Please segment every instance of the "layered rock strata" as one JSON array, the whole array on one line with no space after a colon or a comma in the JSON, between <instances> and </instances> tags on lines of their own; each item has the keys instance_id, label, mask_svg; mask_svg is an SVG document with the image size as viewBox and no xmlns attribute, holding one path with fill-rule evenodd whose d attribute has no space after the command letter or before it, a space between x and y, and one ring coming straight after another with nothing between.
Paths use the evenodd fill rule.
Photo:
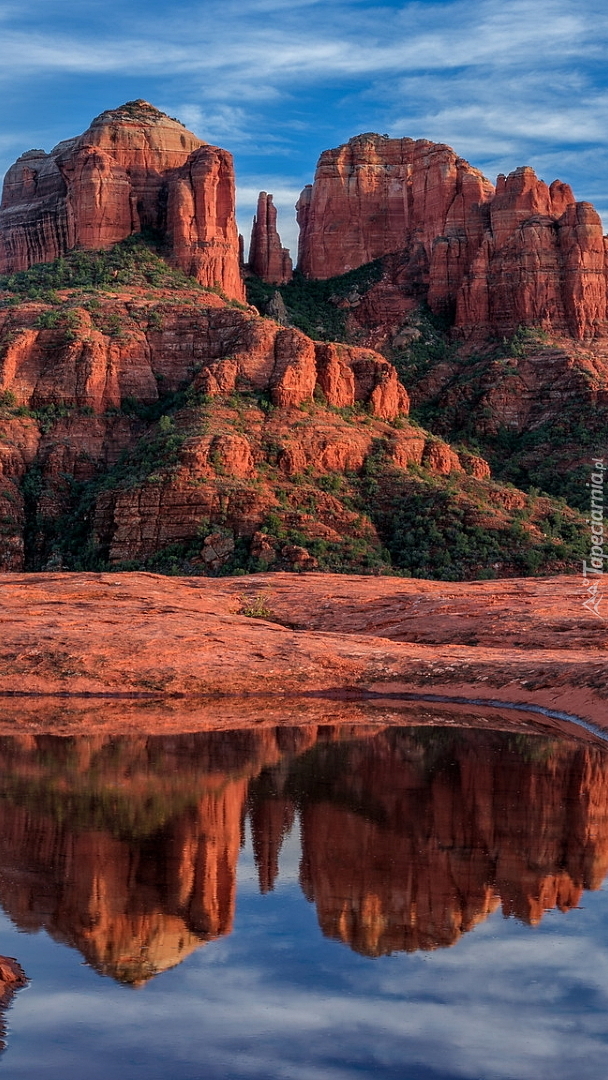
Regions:
<instances>
[{"instance_id":1,"label":"layered rock strata","mask_svg":"<svg viewBox=\"0 0 608 1080\"><path fill-rule=\"evenodd\" d=\"M234 172L231 154L201 141L180 124L143 101L136 101L99 115L84 134L59 144L48 154L40 150L27 151L9 170L5 178L0 213L0 273L11 273L56 259L74 248L95 249L106 248L133 234L152 229L166 241L172 262L206 286L220 287L229 297L244 301L235 213Z\"/></svg>"},{"instance_id":2,"label":"layered rock strata","mask_svg":"<svg viewBox=\"0 0 608 1080\"><path fill-rule=\"evenodd\" d=\"M86 482L115 465L121 454L134 449L146 431L126 406L135 399L143 409L190 384L192 401L220 399L209 421L194 423L192 414L185 413L177 436L184 442L180 470L167 483L147 485L147 491L124 485L100 498L96 513L98 535L112 538L113 558L123 558L195 535L202 520L227 521L238 535L253 536L276 501L273 492L254 489L258 468L270 456L286 479L313 466L326 470L362 467L378 433L368 425L353 433L339 415L328 414L326 423L296 435L289 412L300 407L313 409L315 392L337 409L364 405L383 427L409 411L409 398L391 363L369 349L313 342L302 333L225 304L211 294L195 295L192 307L168 297L157 311L141 296L110 300L94 309L77 308L78 332L40 328L41 305L33 304L0 312L0 331L5 343L0 352L0 395L8 395L15 408L2 411L0 422L0 568L9 572L24 566L25 503L22 488L25 476L33 467L44 479L38 511L42 519L52 520L66 508L67 480ZM427 441L390 429L399 463L422 460ZM244 431L235 411L219 402L234 393L247 395L249 424ZM237 484L251 481L252 491L241 493L222 479L228 475ZM349 534L358 515L349 511L343 523ZM278 407L264 414L256 394ZM122 327L119 336L105 329L112 319ZM334 526L327 535L340 538Z\"/></svg>"},{"instance_id":3,"label":"layered rock strata","mask_svg":"<svg viewBox=\"0 0 608 1080\"><path fill-rule=\"evenodd\" d=\"M289 282L292 278L292 263L288 249L283 247L277 228L277 212L273 202L273 195L261 192L258 199L257 212L253 220L248 264L251 272L267 283L279 285Z\"/></svg>"},{"instance_id":4,"label":"layered rock strata","mask_svg":"<svg viewBox=\"0 0 608 1080\"><path fill-rule=\"evenodd\" d=\"M372 415L389 420L408 412L409 400L392 364L371 349L314 342L297 329L285 328L254 313L226 305L212 296L195 295L195 306L165 299L155 315L145 297L127 295L91 310L85 306L71 309L71 318L79 323L78 332L41 328L41 308L34 305L0 312L0 333L5 341L0 351L0 392L10 392L18 406L39 408L51 405L84 408L98 415L119 407L126 398L135 398L144 404L159 400L159 382L165 392L177 389L191 379L195 388L211 396L241 392L268 393L274 405L288 409L312 400L316 386L326 395L328 404L339 408L368 403ZM120 333L104 330L104 318L120 325Z\"/></svg>"},{"instance_id":5,"label":"layered rock strata","mask_svg":"<svg viewBox=\"0 0 608 1080\"><path fill-rule=\"evenodd\" d=\"M519 168L506 177L499 175L496 188L479 172L447 146L422 140L394 139L367 133L321 155L313 185L304 188L297 207L300 232L298 267L307 277L322 279L342 274L380 257L400 252L398 263L385 269L385 278L367 299L368 310L356 314L371 324L385 317L380 309L389 307L396 322L424 299L434 313L448 317L463 334L507 333L521 324L531 324L585 339L606 334L606 248L599 216L589 203L576 203L570 187L556 180L549 188L530 168Z\"/></svg>"}]
</instances>

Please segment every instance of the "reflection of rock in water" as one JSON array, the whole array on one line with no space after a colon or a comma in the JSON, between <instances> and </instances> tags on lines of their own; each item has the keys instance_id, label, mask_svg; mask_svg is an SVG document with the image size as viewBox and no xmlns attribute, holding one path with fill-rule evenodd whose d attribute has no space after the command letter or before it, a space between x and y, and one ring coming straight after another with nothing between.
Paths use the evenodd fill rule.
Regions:
<instances>
[{"instance_id":1,"label":"reflection of rock in water","mask_svg":"<svg viewBox=\"0 0 608 1080\"><path fill-rule=\"evenodd\" d=\"M5 1049L6 1025L4 1014L5 1010L9 1007L16 991L26 985L27 979L23 970L15 959L7 957L0 956L0 1052Z\"/></svg>"},{"instance_id":2,"label":"reflection of rock in water","mask_svg":"<svg viewBox=\"0 0 608 1080\"><path fill-rule=\"evenodd\" d=\"M306 895L316 903L322 931L369 955L450 945L502 902L503 913L536 925L547 908L570 909L578 904L583 888L598 888L608 869L608 755L600 749L525 737L427 731L417 736L389 730L372 740L367 751L354 743L351 748L317 747L308 767L316 779L316 794L300 789L303 852L300 879Z\"/></svg>"},{"instance_id":3,"label":"reflection of rock in water","mask_svg":"<svg viewBox=\"0 0 608 1080\"><path fill-rule=\"evenodd\" d=\"M0 739L0 900L21 929L46 928L53 936L78 948L94 968L123 982L137 984L179 962L200 945L231 931L235 905L236 867L248 812L262 893L274 888L281 847L298 810L302 828L301 887L315 903L322 931L369 955L450 945L501 903L504 913L535 924L547 908L576 906L583 888L599 888L608 867L608 754L592 745L496 732L446 729L309 728L200 733L181 737L69 738L34 736Z\"/></svg>"},{"instance_id":4,"label":"reflection of rock in water","mask_svg":"<svg viewBox=\"0 0 608 1080\"><path fill-rule=\"evenodd\" d=\"M133 986L176 964L203 943L231 932L235 905L236 875L250 777L258 774L263 765L278 762L284 752L279 746L289 733L262 732L212 733L174 738L56 738L48 736L0 739L0 765L4 778L0 809L0 900L19 927L32 930L44 928L56 938L78 948L94 969ZM304 735L304 747L316 738L314 729Z\"/></svg>"}]
</instances>

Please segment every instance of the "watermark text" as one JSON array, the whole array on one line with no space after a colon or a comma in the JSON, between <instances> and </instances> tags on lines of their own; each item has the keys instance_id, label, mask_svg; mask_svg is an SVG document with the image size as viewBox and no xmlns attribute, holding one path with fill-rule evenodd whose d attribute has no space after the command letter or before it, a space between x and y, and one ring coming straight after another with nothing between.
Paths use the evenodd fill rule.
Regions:
<instances>
[{"instance_id":1,"label":"watermark text","mask_svg":"<svg viewBox=\"0 0 608 1080\"><path fill-rule=\"evenodd\" d=\"M608 551L605 550L604 499L606 466L603 458L595 458L592 463L593 469L587 486L590 490L590 517L586 519L590 527L590 552L589 561L583 560L583 574L587 596L582 606L601 619L605 620L607 615L599 609L605 598L603 592L603 578L606 571L606 561L608 557Z\"/></svg>"}]
</instances>

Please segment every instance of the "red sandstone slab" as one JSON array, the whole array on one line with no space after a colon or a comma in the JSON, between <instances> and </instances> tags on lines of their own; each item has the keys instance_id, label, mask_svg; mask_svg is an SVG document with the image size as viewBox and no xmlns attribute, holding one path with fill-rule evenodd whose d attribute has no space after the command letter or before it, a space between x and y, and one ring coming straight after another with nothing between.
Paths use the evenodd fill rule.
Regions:
<instances>
[{"instance_id":1,"label":"red sandstone slab","mask_svg":"<svg viewBox=\"0 0 608 1080\"><path fill-rule=\"evenodd\" d=\"M4 694L96 694L199 698L203 696L282 695L349 690L391 692L412 691L541 704L549 708L575 712L602 725L608 716L608 672L606 664L606 624L582 608L583 597L577 578L530 579L495 582L454 583L320 574L270 574L239 578L170 578L144 573L61 574L11 574L1 578L0 649L0 691ZM269 618L253 618L238 612L251 608L261 596ZM474 633L477 644L463 643Z\"/></svg>"}]
</instances>

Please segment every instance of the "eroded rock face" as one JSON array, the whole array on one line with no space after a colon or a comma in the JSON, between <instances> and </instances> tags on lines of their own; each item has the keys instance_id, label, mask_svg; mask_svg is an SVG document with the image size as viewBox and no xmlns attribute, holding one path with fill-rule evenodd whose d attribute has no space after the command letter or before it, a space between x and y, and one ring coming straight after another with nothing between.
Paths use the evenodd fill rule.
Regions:
<instances>
[{"instance_id":1,"label":"eroded rock face","mask_svg":"<svg viewBox=\"0 0 608 1080\"><path fill-rule=\"evenodd\" d=\"M277 212L273 202L273 195L261 192L258 199L257 212L253 221L249 257L249 265L250 271L267 283L280 285L290 281L292 277L292 262L288 250L282 246L277 227Z\"/></svg>"},{"instance_id":2,"label":"eroded rock face","mask_svg":"<svg viewBox=\"0 0 608 1080\"><path fill-rule=\"evenodd\" d=\"M396 262L386 264L383 279L371 290L352 318L367 328L391 323L394 327L423 299L434 313L447 317L466 337L511 332L521 323L584 338L606 335L606 286L607 264L600 217L589 203L576 203L570 187L556 180L549 188L528 166L498 178L496 188L477 171L445 145L367 134L321 156L313 185L305 189L298 204L298 218L301 228L298 267L309 278L327 278L347 272L381 256L402 253Z\"/></svg>"},{"instance_id":3,"label":"eroded rock face","mask_svg":"<svg viewBox=\"0 0 608 1080\"><path fill-rule=\"evenodd\" d=\"M173 120L141 100L101 114L82 135L59 144L48 154L36 149L23 154L6 174L0 211L0 273L10 273L53 260L75 247L90 249L106 248L131 235L150 228L166 235L174 264L207 286L219 286L230 298L245 299L239 265L239 245L235 219L234 174L231 154L202 142L177 121Z\"/></svg>"},{"instance_id":4,"label":"eroded rock face","mask_svg":"<svg viewBox=\"0 0 608 1080\"><path fill-rule=\"evenodd\" d=\"M192 378L196 389L212 395L240 392L268 392L274 404L288 409L312 400L316 385L324 391L328 404L339 408L365 402L378 418L390 420L409 411L409 399L391 363L371 349L314 342L299 330L283 327L254 313L227 306L213 296L191 308L177 301L162 302L158 323L149 321L150 308L145 298L124 296L122 300L108 301L106 318L120 321L120 336L100 330L104 317L98 310L94 319L86 307L77 310L78 334L38 327L40 310L34 306L0 313L0 331L7 341L0 351L0 392L11 392L17 405L37 408L55 405L84 408L98 414L117 407L129 396L145 404L159 399L159 381L164 390L175 390Z\"/></svg>"},{"instance_id":5,"label":"eroded rock face","mask_svg":"<svg viewBox=\"0 0 608 1080\"><path fill-rule=\"evenodd\" d=\"M404 249L410 237L425 253L427 264L432 260L434 242L439 235L461 239L458 249L450 252L450 266L453 274L457 274L470 247L483 236L494 188L486 178L447 146L422 140L390 139L372 133L355 137L338 149L325 151L320 158L313 186L304 190L297 206L300 235L298 267L307 277L326 278L341 274L384 255Z\"/></svg>"},{"instance_id":6,"label":"eroded rock face","mask_svg":"<svg viewBox=\"0 0 608 1080\"><path fill-rule=\"evenodd\" d=\"M95 510L96 534L109 543L115 560L194 537L204 520L220 524L225 517L236 536L252 537L277 501L271 486L259 483L258 468L270 459L287 478L312 468L324 471L361 470L376 437L386 437L385 425L409 412L409 398L391 363L370 349L314 342L302 333L223 302L218 296L185 291L179 302L169 291L152 309L148 299L137 292L98 300L94 308L75 308L76 331L40 328L42 308L38 302L0 311L0 395L8 394L15 407L0 412L0 570L13 571L24 568L26 520L23 480L34 465L42 480L39 508L41 519L52 522L68 508L70 476L76 483L87 482L115 465L121 454L135 450L145 430L126 404L135 400L142 409L190 385L194 402L203 394L219 400L203 430L184 415L188 437L180 454L180 467L161 481L158 475L143 490L128 484L102 494ZM327 531L321 507L317 524L311 515L308 527L333 543L352 533L357 515L345 511L327 494ZM295 425L293 409L315 409L315 394L335 409L366 406L369 425L351 426L330 412L314 423L304 411ZM237 413L221 399L234 393L247 396L247 423L240 432L233 427ZM201 557L207 569L216 569L210 550L201 543ZM265 414L254 395L264 395L275 408ZM49 421L16 414L29 410ZM233 486L252 482L247 493ZM397 452L396 465L405 458Z\"/></svg>"}]
</instances>

